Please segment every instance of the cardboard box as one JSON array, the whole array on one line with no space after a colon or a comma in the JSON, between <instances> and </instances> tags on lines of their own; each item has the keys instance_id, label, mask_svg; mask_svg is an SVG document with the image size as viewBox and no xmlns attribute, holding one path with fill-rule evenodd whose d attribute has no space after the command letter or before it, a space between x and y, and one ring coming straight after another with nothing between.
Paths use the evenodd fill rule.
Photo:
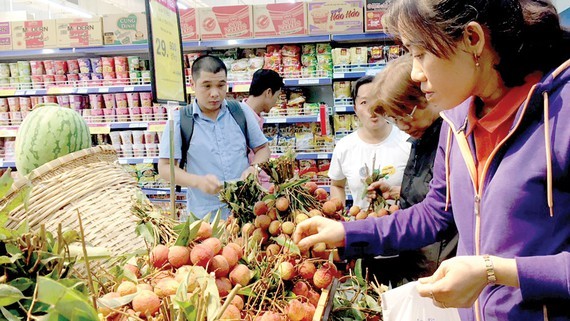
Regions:
<instances>
[{"instance_id":1,"label":"cardboard box","mask_svg":"<svg viewBox=\"0 0 570 321\"><path fill-rule=\"evenodd\" d=\"M197 23L197 11L193 8L179 10L180 14L180 20L182 40L184 42L191 41L195 41L200 39L199 29Z\"/></svg>"},{"instance_id":2,"label":"cardboard box","mask_svg":"<svg viewBox=\"0 0 570 321\"><path fill-rule=\"evenodd\" d=\"M253 38L253 13L252 6L246 5L237 5L235 6L221 6L209 8L203 8L199 9L198 17L201 40L224 39Z\"/></svg>"},{"instance_id":3,"label":"cardboard box","mask_svg":"<svg viewBox=\"0 0 570 321\"><path fill-rule=\"evenodd\" d=\"M363 32L363 2L360 0L348 0L344 1L320 1L308 3L308 22L309 34L327 34L358 33Z\"/></svg>"},{"instance_id":4,"label":"cardboard box","mask_svg":"<svg viewBox=\"0 0 570 321\"><path fill-rule=\"evenodd\" d=\"M0 51L11 50L12 50L12 34L10 22L0 22Z\"/></svg>"},{"instance_id":5,"label":"cardboard box","mask_svg":"<svg viewBox=\"0 0 570 321\"><path fill-rule=\"evenodd\" d=\"M56 19L57 35L57 47L62 48L68 48L98 46L103 46L103 33L102 22L100 18L86 19L82 19Z\"/></svg>"},{"instance_id":6,"label":"cardboard box","mask_svg":"<svg viewBox=\"0 0 570 321\"><path fill-rule=\"evenodd\" d=\"M140 13L121 14L107 15L103 15L103 41L105 45L118 45L141 44L148 43L148 34L146 14L144 12Z\"/></svg>"},{"instance_id":7,"label":"cardboard box","mask_svg":"<svg viewBox=\"0 0 570 321\"><path fill-rule=\"evenodd\" d=\"M388 7L388 0L365 0L365 32L384 32L384 28L381 22L382 17L386 11Z\"/></svg>"},{"instance_id":8,"label":"cardboard box","mask_svg":"<svg viewBox=\"0 0 570 321\"><path fill-rule=\"evenodd\" d=\"M25 21L11 22L12 32L12 44L14 50L29 49L34 49L55 48L57 44L56 20L36 20L34 21Z\"/></svg>"},{"instance_id":9,"label":"cardboard box","mask_svg":"<svg viewBox=\"0 0 570 321\"><path fill-rule=\"evenodd\" d=\"M284 3L257 5L253 6L254 37L270 37L277 36L300 35L307 35L307 8L306 3L302 2L297 3Z\"/></svg>"}]
</instances>

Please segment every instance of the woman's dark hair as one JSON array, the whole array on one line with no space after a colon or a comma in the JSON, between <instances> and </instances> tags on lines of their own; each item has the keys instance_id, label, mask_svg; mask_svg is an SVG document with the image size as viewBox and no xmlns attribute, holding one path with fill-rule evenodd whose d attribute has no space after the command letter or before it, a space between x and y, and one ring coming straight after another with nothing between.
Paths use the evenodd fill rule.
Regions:
<instances>
[{"instance_id":1,"label":"woman's dark hair","mask_svg":"<svg viewBox=\"0 0 570 321\"><path fill-rule=\"evenodd\" d=\"M521 85L527 75L537 71L545 73L559 65L570 57L568 41L560 24L559 17L555 8L550 0L395 0L391 4L384 21L389 33L409 39L411 43L428 51L441 58L447 58L455 51L457 41L462 37L467 24L474 21L479 23L488 30L492 46L501 59L495 66L506 86L511 87Z\"/></svg>"},{"instance_id":2,"label":"woman's dark hair","mask_svg":"<svg viewBox=\"0 0 570 321\"><path fill-rule=\"evenodd\" d=\"M351 92L352 98L355 104L356 104L356 96L357 98L359 88L363 85L370 83L374 80L374 77L370 75L368 75L360 78L353 83Z\"/></svg>"}]
</instances>

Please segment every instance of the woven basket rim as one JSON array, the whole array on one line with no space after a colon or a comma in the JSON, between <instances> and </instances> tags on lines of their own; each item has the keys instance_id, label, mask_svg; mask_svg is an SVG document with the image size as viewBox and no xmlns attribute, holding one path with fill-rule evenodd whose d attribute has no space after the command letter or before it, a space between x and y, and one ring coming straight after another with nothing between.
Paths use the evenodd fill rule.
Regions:
<instances>
[{"instance_id":1,"label":"woven basket rim","mask_svg":"<svg viewBox=\"0 0 570 321\"><path fill-rule=\"evenodd\" d=\"M14 182L8 193L0 200L0 209L13 198L13 194L19 192L22 187L30 185L32 181L46 174L59 169L61 167L75 160L84 158L91 155L100 154L115 154L116 159L116 153L113 147L109 145L100 145L94 147L83 149L63 156L46 163L35 169L26 176L20 176Z\"/></svg>"}]
</instances>

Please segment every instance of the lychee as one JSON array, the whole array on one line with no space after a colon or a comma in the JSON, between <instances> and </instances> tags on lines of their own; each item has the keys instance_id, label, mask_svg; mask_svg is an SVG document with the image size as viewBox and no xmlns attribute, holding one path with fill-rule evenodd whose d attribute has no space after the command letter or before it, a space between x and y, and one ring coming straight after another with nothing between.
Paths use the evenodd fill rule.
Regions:
<instances>
[{"instance_id":1,"label":"lychee","mask_svg":"<svg viewBox=\"0 0 570 321\"><path fill-rule=\"evenodd\" d=\"M305 316L305 309L304 304L300 301L296 299L294 299L290 301L287 307L287 315L290 321L302 321Z\"/></svg>"},{"instance_id":2,"label":"lychee","mask_svg":"<svg viewBox=\"0 0 570 321\"><path fill-rule=\"evenodd\" d=\"M192 266L188 265L186 265L181 267L176 271L175 276L175 280L179 283L183 283L186 279L187 285L187 291L192 293L198 284L197 279L197 275L195 271Z\"/></svg>"},{"instance_id":3,"label":"lychee","mask_svg":"<svg viewBox=\"0 0 570 321\"><path fill-rule=\"evenodd\" d=\"M269 245L268 245L266 250L267 256L273 256L277 255L281 251L281 247L277 244L271 244Z\"/></svg>"},{"instance_id":4,"label":"lychee","mask_svg":"<svg viewBox=\"0 0 570 321\"><path fill-rule=\"evenodd\" d=\"M281 222L275 220L271 222L268 229L269 234L276 236L281 232Z\"/></svg>"},{"instance_id":5,"label":"lychee","mask_svg":"<svg viewBox=\"0 0 570 321\"><path fill-rule=\"evenodd\" d=\"M309 218L307 214L301 213L300 213L295 216L295 223L299 224L300 223L308 219Z\"/></svg>"},{"instance_id":6,"label":"lychee","mask_svg":"<svg viewBox=\"0 0 570 321\"><path fill-rule=\"evenodd\" d=\"M127 270L131 272L136 278L140 278L141 275L140 270L138 267L132 264L125 264L123 268L125 270Z\"/></svg>"},{"instance_id":7,"label":"lychee","mask_svg":"<svg viewBox=\"0 0 570 321\"><path fill-rule=\"evenodd\" d=\"M264 201L259 201L254 204L254 206L253 211L255 215L260 216L258 215L263 215L267 214L268 210L268 207L266 202Z\"/></svg>"},{"instance_id":8,"label":"lychee","mask_svg":"<svg viewBox=\"0 0 570 321\"><path fill-rule=\"evenodd\" d=\"M174 279L170 278L168 279L164 279L157 283L157 284L154 288L154 292L159 298L163 298L172 295L176 294L177 289L181 285Z\"/></svg>"},{"instance_id":9,"label":"lychee","mask_svg":"<svg viewBox=\"0 0 570 321\"><path fill-rule=\"evenodd\" d=\"M240 310L236 307L230 304L231 305L228 305L226 309L222 315L220 319L221 320L241 320L241 315Z\"/></svg>"},{"instance_id":10,"label":"lychee","mask_svg":"<svg viewBox=\"0 0 570 321\"><path fill-rule=\"evenodd\" d=\"M275 208L271 208L267 213L266 215L272 220L277 220L277 210Z\"/></svg>"},{"instance_id":11,"label":"lychee","mask_svg":"<svg viewBox=\"0 0 570 321\"><path fill-rule=\"evenodd\" d=\"M136 284L130 281L123 281L117 288L117 292L120 296L124 296L135 293L137 292L137 288Z\"/></svg>"},{"instance_id":12,"label":"lychee","mask_svg":"<svg viewBox=\"0 0 570 321\"><path fill-rule=\"evenodd\" d=\"M227 245L222 249L222 254L221 254L226 260L230 269L234 267L237 263L239 259L239 255L236 251L234 247Z\"/></svg>"},{"instance_id":13,"label":"lychee","mask_svg":"<svg viewBox=\"0 0 570 321\"><path fill-rule=\"evenodd\" d=\"M217 238L213 237L210 237L210 238L203 240L200 244L207 246L211 249L214 254L218 254L221 250L222 249L222 245L221 241Z\"/></svg>"},{"instance_id":14,"label":"lychee","mask_svg":"<svg viewBox=\"0 0 570 321\"><path fill-rule=\"evenodd\" d=\"M361 208L357 205L355 205L351 207L349 211L349 215L354 216L356 216L361 210Z\"/></svg>"},{"instance_id":15,"label":"lychee","mask_svg":"<svg viewBox=\"0 0 570 321\"><path fill-rule=\"evenodd\" d=\"M168 261L168 253L169 249L165 245L159 244L153 248L150 254L150 261L152 265L156 268L164 268Z\"/></svg>"},{"instance_id":16,"label":"lychee","mask_svg":"<svg viewBox=\"0 0 570 321\"><path fill-rule=\"evenodd\" d=\"M325 189L321 188L317 188L319 189L315 190L315 196L317 199L318 200L323 202L327 200L328 196L328 194Z\"/></svg>"},{"instance_id":17,"label":"lychee","mask_svg":"<svg viewBox=\"0 0 570 321\"><path fill-rule=\"evenodd\" d=\"M309 302L315 306L317 306L320 298L320 294L315 291L311 289L308 293Z\"/></svg>"},{"instance_id":18,"label":"lychee","mask_svg":"<svg viewBox=\"0 0 570 321\"><path fill-rule=\"evenodd\" d=\"M237 307L240 311L243 310L244 306L244 302L243 298L239 295L235 295L232 300L231 303L233 305Z\"/></svg>"},{"instance_id":19,"label":"lychee","mask_svg":"<svg viewBox=\"0 0 570 321\"><path fill-rule=\"evenodd\" d=\"M294 233L295 228L295 224L292 222L286 221L288 222L283 222L281 226L281 229L284 234L291 235Z\"/></svg>"},{"instance_id":20,"label":"lychee","mask_svg":"<svg viewBox=\"0 0 570 321\"><path fill-rule=\"evenodd\" d=\"M184 265L186 265L190 263L190 251L188 247L184 246L173 246L169 248L168 256L168 260L169 262L174 268L178 268Z\"/></svg>"},{"instance_id":21,"label":"lychee","mask_svg":"<svg viewBox=\"0 0 570 321\"><path fill-rule=\"evenodd\" d=\"M238 264L238 265L234 267L234 269L230 272L229 277L230 280L233 285L239 284L243 286L247 286L250 281L252 276L251 277L251 272L247 266L242 264Z\"/></svg>"},{"instance_id":22,"label":"lychee","mask_svg":"<svg viewBox=\"0 0 570 321\"><path fill-rule=\"evenodd\" d=\"M145 283L140 283L136 285L138 291L146 290L153 291L153 287L149 284Z\"/></svg>"},{"instance_id":23,"label":"lychee","mask_svg":"<svg viewBox=\"0 0 570 321\"><path fill-rule=\"evenodd\" d=\"M228 278L226 277L220 277L222 278L217 278L215 281L220 296L223 297L229 294L229 293L232 289L232 284Z\"/></svg>"},{"instance_id":24,"label":"lychee","mask_svg":"<svg viewBox=\"0 0 570 321\"><path fill-rule=\"evenodd\" d=\"M233 242L231 242L226 245L232 247L236 252L238 255L238 260L242 258L243 256L243 244L241 245L237 243Z\"/></svg>"},{"instance_id":25,"label":"lychee","mask_svg":"<svg viewBox=\"0 0 570 321\"><path fill-rule=\"evenodd\" d=\"M335 272L330 269L320 267L315 273L313 279L313 284L318 288L323 289L328 287L332 282Z\"/></svg>"},{"instance_id":26,"label":"lychee","mask_svg":"<svg viewBox=\"0 0 570 321\"><path fill-rule=\"evenodd\" d=\"M368 216L367 212L363 211L360 211L356 216L356 220L363 220L367 218Z\"/></svg>"},{"instance_id":27,"label":"lychee","mask_svg":"<svg viewBox=\"0 0 570 321\"><path fill-rule=\"evenodd\" d=\"M281 278L281 279L286 280L292 280L295 276L295 268L291 262L286 261L279 264L278 271Z\"/></svg>"},{"instance_id":28,"label":"lychee","mask_svg":"<svg viewBox=\"0 0 570 321\"><path fill-rule=\"evenodd\" d=\"M336 197L331 197L329 201L333 202L336 206L336 211L339 211L344 209L344 206L343 201Z\"/></svg>"},{"instance_id":29,"label":"lychee","mask_svg":"<svg viewBox=\"0 0 570 321\"><path fill-rule=\"evenodd\" d=\"M201 244L197 244L191 251L191 261L193 265L202 266L202 267L206 267L207 263L214 257L214 254L211 248L207 246Z\"/></svg>"},{"instance_id":30,"label":"lychee","mask_svg":"<svg viewBox=\"0 0 570 321\"><path fill-rule=\"evenodd\" d=\"M329 216L333 215L337 211L335 202L334 202L330 200L324 203L323 206L322 210L325 215Z\"/></svg>"},{"instance_id":31,"label":"lychee","mask_svg":"<svg viewBox=\"0 0 570 321\"><path fill-rule=\"evenodd\" d=\"M213 230L211 225L207 222L202 222L198 231L196 238L196 240L203 240L212 237Z\"/></svg>"},{"instance_id":32,"label":"lychee","mask_svg":"<svg viewBox=\"0 0 570 321\"><path fill-rule=\"evenodd\" d=\"M217 255L213 257L208 266L208 272L214 272L216 277L224 277L228 275L229 271L229 266L228 262L224 256L222 255Z\"/></svg>"},{"instance_id":33,"label":"lychee","mask_svg":"<svg viewBox=\"0 0 570 321\"><path fill-rule=\"evenodd\" d=\"M390 213L391 214L397 211L398 209L399 211L399 206L395 204L393 204L389 206L388 210Z\"/></svg>"},{"instance_id":34,"label":"lychee","mask_svg":"<svg viewBox=\"0 0 570 321\"><path fill-rule=\"evenodd\" d=\"M303 279L312 281L314 275L316 271L316 266L310 261L304 261L299 265L298 266L298 270L299 274Z\"/></svg>"},{"instance_id":35,"label":"lychee","mask_svg":"<svg viewBox=\"0 0 570 321\"><path fill-rule=\"evenodd\" d=\"M306 282L302 281L297 281L293 287L292 291L295 295L300 297L304 297L308 298L308 293L310 289L309 285Z\"/></svg>"},{"instance_id":36,"label":"lychee","mask_svg":"<svg viewBox=\"0 0 570 321\"><path fill-rule=\"evenodd\" d=\"M255 227L260 228L264 230L267 230L269 227L272 220L266 215L261 215L256 217L254 223Z\"/></svg>"},{"instance_id":37,"label":"lychee","mask_svg":"<svg viewBox=\"0 0 570 321\"><path fill-rule=\"evenodd\" d=\"M255 226L251 223L245 223L242 227L242 235L246 236L251 236L254 230L255 230Z\"/></svg>"},{"instance_id":38,"label":"lychee","mask_svg":"<svg viewBox=\"0 0 570 321\"><path fill-rule=\"evenodd\" d=\"M304 186L308 191L312 196L318 187L318 185L314 182L306 182Z\"/></svg>"},{"instance_id":39,"label":"lychee","mask_svg":"<svg viewBox=\"0 0 570 321\"><path fill-rule=\"evenodd\" d=\"M309 217L322 216L322 215L321 211L320 211L316 209L313 209L309 211L308 214Z\"/></svg>"},{"instance_id":40,"label":"lychee","mask_svg":"<svg viewBox=\"0 0 570 321\"><path fill-rule=\"evenodd\" d=\"M140 313L145 316L153 315L158 312L161 302L159 297L153 292L146 290L141 291L133 298L132 305L134 311Z\"/></svg>"},{"instance_id":41,"label":"lychee","mask_svg":"<svg viewBox=\"0 0 570 321\"><path fill-rule=\"evenodd\" d=\"M254 242L256 243L260 243L265 244L269 240L269 236L266 230L265 230L261 228L257 228L253 233L251 237Z\"/></svg>"},{"instance_id":42,"label":"lychee","mask_svg":"<svg viewBox=\"0 0 570 321\"><path fill-rule=\"evenodd\" d=\"M285 197L281 197L276 200L275 205L278 210L282 212L284 212L288 210L290 203L289 199L288 199Z\"/></svg>"}]
</instances>

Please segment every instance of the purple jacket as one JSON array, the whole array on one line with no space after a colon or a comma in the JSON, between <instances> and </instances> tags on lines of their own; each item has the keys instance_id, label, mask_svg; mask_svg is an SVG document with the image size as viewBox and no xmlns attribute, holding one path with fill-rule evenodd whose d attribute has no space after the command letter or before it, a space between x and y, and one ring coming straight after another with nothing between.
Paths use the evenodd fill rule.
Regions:
<instances>
[{"instance_id":1,"label":"purple jacket","mask_svg":"<svg viewBox=\"0 0 570 321\"><path fill-rule=\"evenodd\" d=\"M478 309L459 309L463 321L511 320L516 321L570 320L570 60L542 79L531 91L516 115L516 119L506 140L495 149L490 166L484 172L482 183L475 184L470 173L477 166L472 136L464 137L471 98L457 107L441 114L444 119L430 190L423 202L387 217L344 223L346 233L345 256L386 255L401 250L416 249L435 242L439 232L454 221L460 234L457 255L480 255L487 254L516 259L519 274L520 288L501 286L486 286L478 300ZM546 110L549 121L543 121Z\"/></svg>"}]
</instances>

